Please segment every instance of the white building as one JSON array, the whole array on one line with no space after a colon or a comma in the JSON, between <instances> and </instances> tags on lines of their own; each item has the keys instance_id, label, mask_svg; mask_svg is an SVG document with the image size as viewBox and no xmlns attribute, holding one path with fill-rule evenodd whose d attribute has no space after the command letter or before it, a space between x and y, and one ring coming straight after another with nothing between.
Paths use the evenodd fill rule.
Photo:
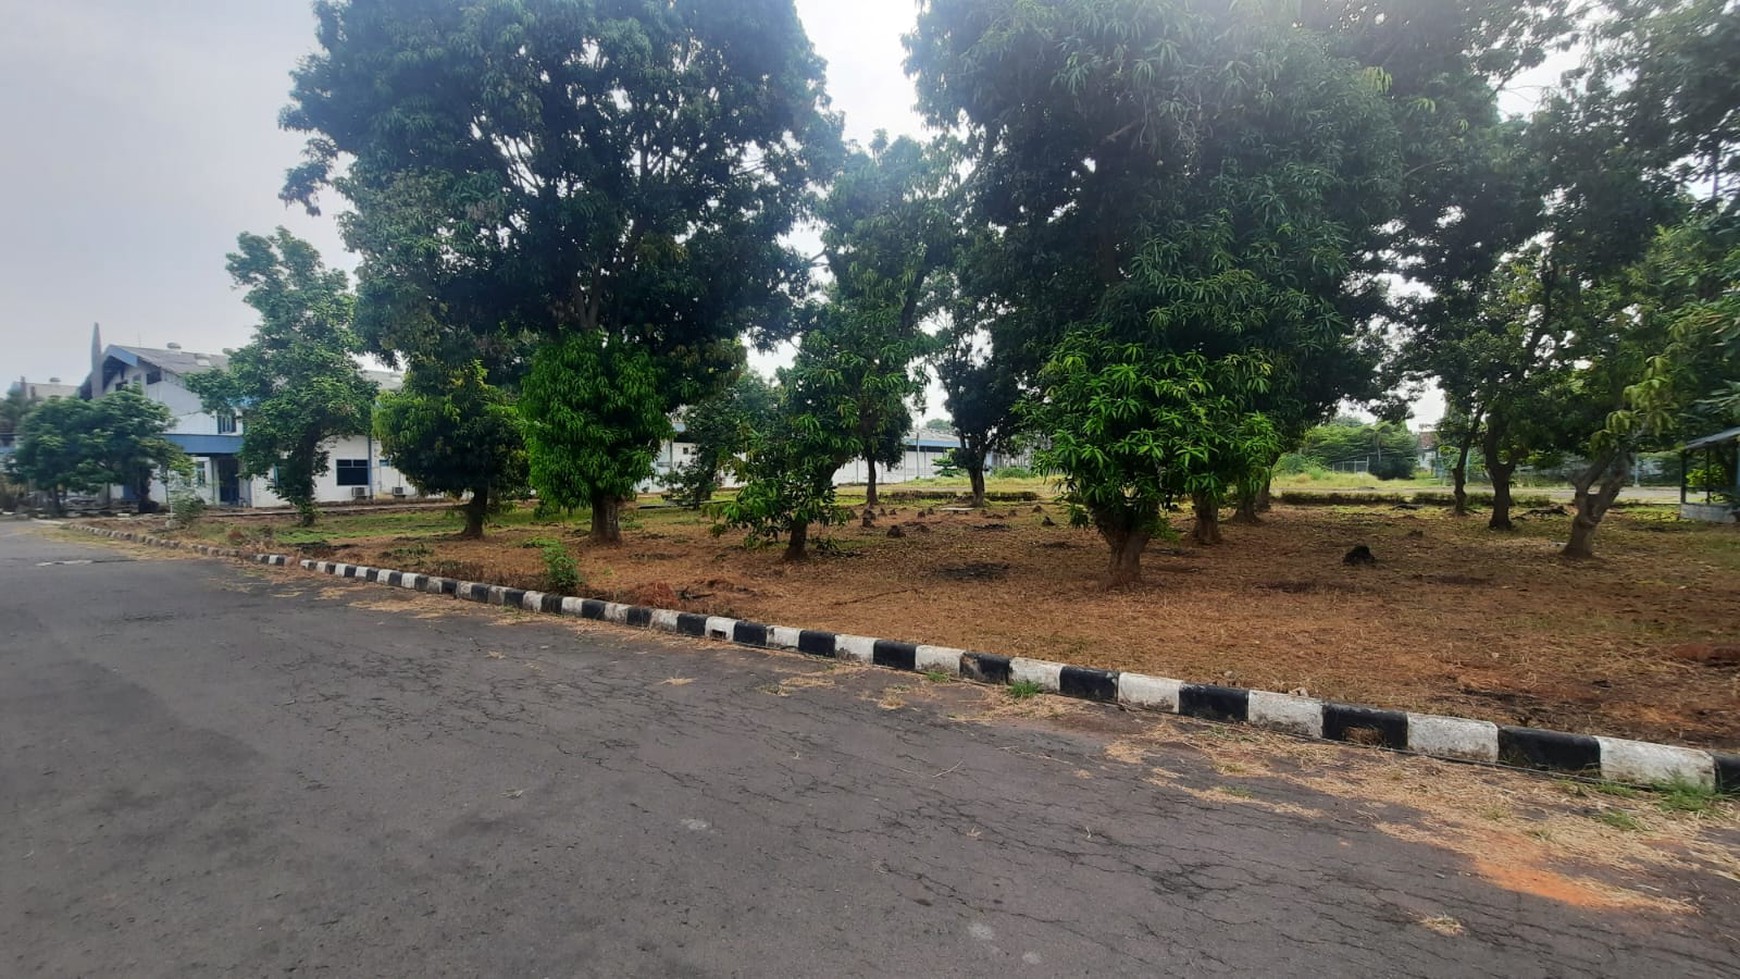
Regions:
<instances>
[{"instance_id":1,"label":"white building","mask_svg":"<svg viewBox=\"0 0 1740 979\"><path fill-rule=\"evenodd\" d=\"M163 349L102 344L99 330L93 328L92 373L78 393L87 398L100 397L130 384L170 410L173 419L166 436L188 454L194 465L193 487L212 505L232 507L273 507L289 505L274 492L271 476L242 478L239 461L245 419L232 414L216 415L204 410L200 398L186 387L185 377L228 365L225 355L186 352L173 342ZM381 498L416 497L416 492L382 454L371 434L331 440L324 446L329 458L329 470L315 481L315 499L322 503L340 503ZM385 390L395 390L402 380L398 374L365 372ZM149 494L158 504L167 502L167 487L155 480ZM125 502L132 502L130 489L114 487L111 496Z\"/></svg>"},{"instance_id":2,"label":"white building","mask_svg":"<svg viewBox=\"0 0 1740 979\"><path fill-rule=\"evenodd\" d=\"M937 476L941 461L946 454L960 447L959 438L932 431L916 431L906 437L901 463L896 467L877 466L878 486L892 485ZM655 457L653 476L638 487L642 493L657 492L665 487L671 472L688 461L694 450L693 444L681 440L683 427L680 421L677 425L678 440L662 442ZM868 483L868 467L863 459L856 459L839 468L833 476L834 486L861 485ZM994 452L987 455L986 471L1009 466L1031 467L1031 456L1026 453Z\"/></svg>"}]
</instances>

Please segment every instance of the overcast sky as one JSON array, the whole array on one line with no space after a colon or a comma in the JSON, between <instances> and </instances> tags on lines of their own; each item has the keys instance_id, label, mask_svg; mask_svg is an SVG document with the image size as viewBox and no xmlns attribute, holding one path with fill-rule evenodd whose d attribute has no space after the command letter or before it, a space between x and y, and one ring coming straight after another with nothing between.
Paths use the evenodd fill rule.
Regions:
<instances>
[{"instance_id":1,"label":"overcast sky","mask_svg":"<svg viewBox=\"0 0 1740 979\"><path fill-rule=\"evenodd\" d=\"M246 344L255 318L230 285L223 260L241 230L265 233L280 224L311 240L334 265L353 267L330 218L314 219L276 199L284 171L298 159L301 139L276 128L295 62L313 48L313 16L305 0L31 0L10 5L0 47L0 181L10 199L0 234L0 378L79 381L88 370L89 331L99 321L106 342L212 351ZM796 0L812 41L829 64L829 89L853 139L867 140L878 127L897 133L918 131L899 36L911 26L915 7L905 0ZM941 413L940 399L933 397L927 415Z\"/></svg>"}]
</instances>

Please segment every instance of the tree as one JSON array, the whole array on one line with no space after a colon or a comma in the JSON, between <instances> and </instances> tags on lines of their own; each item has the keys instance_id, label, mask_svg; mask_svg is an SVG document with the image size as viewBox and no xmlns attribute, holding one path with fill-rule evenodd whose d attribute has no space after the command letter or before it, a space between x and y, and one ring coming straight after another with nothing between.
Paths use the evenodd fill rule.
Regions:
<instances>
[{"instance_id":1,"label":"tree","mask_svg":"<svg viewBox=\"0 0 1740 979\"><path fill-rule=\"evenodd\" d=\"M1321 32L1303 28L1279 7L1155 4L1141 0L929 0L909 41L909 67L918 77L921 107L936 125L965 124L976 218L992 236L999 260L985 265L983 291L1012 312L998 317L997 349L1009 351L1021 376L1036 376L1069 333L1106 337L1105 363L1126 344L1139 343L1156 357L1200 355L1210 363L1245 357L1269 365L1268 384L1220 394L1255 399L1230 418L1262 410L1284 431L1321 416L1342 397L1368 386L1376 355L1365 325L1382 287L1365 267L1397 210L1403 171L1398 130L1381 75L1332 55ZM1257 480L1272 459L1256 465L1240 451L1241 439L1209 443L1232 453L1195 487L1200 539L1214 540L1224 493Z\"/></svg>"},{"instance_id":2,"label":"tree","mask_svg":"<svg viewBox=\"0 0 1740 979\"><path fill-rule=\"evenodd\" d=\"M1075 523L1095 526L1110 548L1109 585L1123 585L1141 580L1140 557L1151 537L1167 531L1164 513L1176 499L1224 493L1229 472L1238 471L1225 460L1266 458L1278 449L1278 436L1268 418L1245 407L1267 382L1270 367L1259 358L1237 355L1211 361L1199 354L1169 354L1140 343L1117 343L1104 332L1071 334L1041 374L1042 396L1022 406L1036 428L1050 434L1050 442L1034 454L1040 470L1060 476Z\"/></svg>"},{"instance_id":3,"label":"tree","mask_svg":"<svg viewBox=\"0 0 1740 979\"><path fill-rule=\"evenodd\" d=\"M173 414L166 405L153 401L135 387L123 387L92 402L93 411L90 417L92 450L98 463L107 474L107 482L124 486L132 493L139 513L153 513L158 508L150 495L152 478L173 468L183 467L186 461L184 452L165 436L173 421Z\"/></svg>"},{"instance_id":4,"label":"tree","mask_svg":"<svg viewBox=\"0 0 1740 979\"><path fill-rule=\"evenodd\" d=\"M461 537L482 538L487 515L506 497L524 490L527 480L527 461L521 418L509 393L489 383L482 362L475 362L455 372L435 363L413 363L401 391L383 394L373 419L382 450L421 493L470 494L464 508L467 523Z\"/></svg>"},{"instance_id":5,"label":"tree","mask_svg":"<svg viewBox=\"0 0 1740 979\"><path fill-rule=\"evenodd\" d=\"M776 391L761 375L745 368L736 381L720 393L684 410L682 440L692 444L692 454L673 471L668 481L667 497L680 505L693 509L710 500L724 475L740 469L738 457L748 450L755 435L766 430L776 409Z\"/></svg>"},{"instance_id":6,"label":"tree","mask_svg":"<svg viewBox=\"0 0 1740 979\"><path fill-rule=\"evenodd\" d=\"M173 419L169 409L128 386L92 402L74 398L53 398L38 404L24 417L17 449L8 462L13 475L49 494L51 511L62 516L67 492L96 492L116 483L126 487L134 496L141 514L154 511L149 489L154 475L185 463L184 453L164 436Z\"/></svg>"},{"instance_id":7,"label":"tree","mask_svg":"<svg viewBox=\"0 0 1740 979\"><path fill-rule=\"evenodd\" d=\"M750 544L771 543L785 537L787 544L783 558L787 561L805 561L811 524L830 525L838 521L833 475L840 465L856 456L863 446L857 435L858 416L854 402L843 394L843 376L827 361L827 351L816 333L806 334L792 366L779 372L777 408L767 427L752 438L744 468L745 486L721 508L722 525L747 529Z\"/></svg>"},{"instance_id":8,"label":"tree","mask_svg":"<svg viewBox=\"0 0 1740 979\"><path fill-rule=\"evenodd\" d=\"M832 279L817 328L827 334L833 367L841 373L843 395L852 398L859 451L868 468L866 506L877 505L877 465L898 465L904 454L904 440L913 423L908 405L923 398L925 377L915 365L930 345L920 326L933 303L929 288L934 275L950 261L958 231L954 220L952 146L943 140L926 147L906 136L890 141L880 132L866 150L854 150L822 204L824 254Z\"/></svg>"},{"instance_id":9,"label":"tree","mask_svg":"<svg viewBox=\"0 0 1740 979\"><path fill-rule=\"evenodd\" d=\"M7 460L8 467L16 478L48 494L51 512L56 516L64 516L67 492L95 492L108 484L108 475L94 451L95 409L93 403L75 398L56 398L39 404L23 418L16 450Z\"/></svg>"},{"instance_id":10,"label":"tree","mask_svg":"<svg viewBox=\"0 0 1740 979\"><path fill-rule=\"evenodd\" d=\"M188 387L201 398L208 412L234 412L244 419L240 464L245 476L261 476L276 472L275 491L298 509L301 526L312 525L316 514L314 480L328 469L328 457L324 445L330 439L367 433L377 387L362 375L354 358L362 346L352 327L353 300L344 271L326 268L313 246L281 228L270 238L244 233L238 237L238 251L228 256L227 267L237 287L247 289L245 301L262 316L253 342L232 354L225 368L188 376Z\"/></svg>"},{"instance_id":11,"label":"tree","mask_svg":"<svg viewBox=\"0 0 1740 979\"><path fill-rule=\"evenodd\" d=\"M795 301L809 292L809 263L781 242L839 161L839 120L828 111L822 71L790 0L680 0L652 5L587 0L347 0L319 3L319 50L298 69L284 125L310 135L306 162L288 175L284 196L314 208L321 190L335 188L354 208L342 221L347 243L362 256L362 319L425 343L497 354L535 337L552 372L589 350L638 364L622 347L639 348L658 372L646 404L627 405L608 384L586 384L596 403L551 388L521 404L539 432L531 440L533 478L579 492L573 460L540 456L540 447L589 433L649 435L669 426L619 423L699 402L730 378L740 359L739 336L779 339L792 333ZM594 529L614 539L616 493L651 474L651 444L629 448L584 482L599 489ZM603 460L611 443L591 443L587 457ZM624 471L630 461L646 460L645 471Z\"/></svg>"},{"instance_id":12,"label":"tree","mask_svg":"<svg viewBox=\"0 0 1740 979\"><path fill-rule=\"evenodd\" d=\"M544 345L534 358L522 395L531 480L542 501L564 508L591 507L591 540L605 545L620 542L620 503L635 497L638 483L651 474L657 443L674 435L661 390L665 381L651 355L645 348L620 341L606 341L599 333L572 333L560 342Z\"/></svg>"},{"instance_id":13,"label":"tree","mask_svg":"<svg viewBox=\"0 0 1740 979\"><path fill-rule=\"evenodd\" d=\"M968 474L973 508L985 507L985 472L989 453L1009 451L1016 443L1019 428L1016 410L1022 390L1007 360L997 358L995 350L981 353L977 348L993 334L976 334L969 319L964 329L960 320L936 361L937 373L960 446L953 454L953 462Z\"/></svg>"}]
</instances>

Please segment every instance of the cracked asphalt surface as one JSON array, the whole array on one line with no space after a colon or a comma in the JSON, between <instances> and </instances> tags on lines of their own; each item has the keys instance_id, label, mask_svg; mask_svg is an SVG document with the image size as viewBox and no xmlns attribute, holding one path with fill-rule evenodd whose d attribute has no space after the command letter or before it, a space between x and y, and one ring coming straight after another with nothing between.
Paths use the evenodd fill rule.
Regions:
<instances>
[{"instance_id":1,"label":"cracked asphalt surface","mask_svg":"<svg viewBox=\"0 0 1740 979\"><path fill-rule=\"evenodd\" d=\"M381 975L595 976L1098 975L1437 976L1740 976L1731 912L1678 915L1590 910L1502 889L1470 873L1461 855L1383 835L1355 818L1316 819L1204 802L1106 758L1106 733L1130 722L1106 707L1103 728L962 718L984 692L960 683L911 705L889 700L893 674L546 619L313 576L83 544L9 522L0 531L0 975L14 976ZM1295 790L1301 805L1348 814L1358 803ZM1454 915L1461 935L1422 926L1435 915Z\"/></svg>"}]
</instances>

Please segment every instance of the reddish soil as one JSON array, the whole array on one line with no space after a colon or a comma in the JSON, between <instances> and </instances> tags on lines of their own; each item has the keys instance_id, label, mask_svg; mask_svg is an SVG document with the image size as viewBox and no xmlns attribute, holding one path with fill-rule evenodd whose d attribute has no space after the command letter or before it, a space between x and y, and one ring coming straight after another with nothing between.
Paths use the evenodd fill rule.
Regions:
<instances>
[{"instance_id":1,"label":"reddish soil","mask_svg":"<svg viewBox=\"0 0 1740 979\"><path fill-rule=\"evenodd\" d=\"M692 513L644 510L620 547L600 549L560 527L502 529L480 543L437 537L367 539L347 543L337 559L537 588L543 568L539 550L520 546L530 538L560 536L581 567L589 595L775 623L902 639L1277 691L1305 690L1314 697L1561 729L1740 749L1740 575L1740 529L1681 524L1652 509L1613 514L1600 532L1597 561L1570 563L1555 556L1569 524L1562 516L1529 521L1515 534L1487 532L1478 518L1459 520L1437 510L1400 512L1381 507L1278 507L1261 527L1227 526L1225 544L1211 549L1158 540L1144 557L1145 584L1109 592L1101 583L1107 549L1091 532L1041 525L1047 514L1067 525L1059 507L1004 503L990 513L916 515L909 503L868 530L854 524L830 532L839 549L798 565L781 564L779 549L745 550L740 534L712 535L708 518ZM1375 566L1345 567L1341 556L1356 544L1370 545Z\"/></svg>"}]
</instances>

